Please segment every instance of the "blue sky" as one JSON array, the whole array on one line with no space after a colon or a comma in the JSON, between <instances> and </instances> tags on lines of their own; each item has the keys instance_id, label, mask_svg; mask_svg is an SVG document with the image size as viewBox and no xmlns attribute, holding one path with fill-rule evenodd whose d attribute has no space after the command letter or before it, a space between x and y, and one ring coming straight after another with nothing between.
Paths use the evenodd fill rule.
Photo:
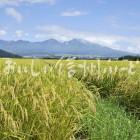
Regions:
<instances>
[{"instance_id":1,"label":"blue sky","mask_svg":"<svg viewBox=\"0 0 140 140\"><path fill-rule=\"evenodd\" d=\"M107 46L113 48L132 52L136 52L140 51L140 0L0 0L0 39L9 40L21 40L40 41L45 40L51 38L57 39L63 41L70 40L74 38L82 39Z\"/></svg>"}]
</instances>

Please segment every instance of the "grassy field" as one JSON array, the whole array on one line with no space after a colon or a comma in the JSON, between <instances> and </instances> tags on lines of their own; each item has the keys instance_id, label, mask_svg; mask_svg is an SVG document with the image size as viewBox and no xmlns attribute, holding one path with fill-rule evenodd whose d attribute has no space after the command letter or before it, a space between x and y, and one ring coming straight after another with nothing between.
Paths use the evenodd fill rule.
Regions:
<instances>
[{"instance_id":1,"label":"grassy field","mask_svg":"<svg viewBox=\"0 0 140 140\"><path fill-rule=\"evenodd\" d=\"M94 61L90 60L86 61L82 60L61 60L17 59L0 59L0 140L140 140L140 82L140 73L139 75L140 66L140 62L116 61Z\"/></svg>"}]
</instances>

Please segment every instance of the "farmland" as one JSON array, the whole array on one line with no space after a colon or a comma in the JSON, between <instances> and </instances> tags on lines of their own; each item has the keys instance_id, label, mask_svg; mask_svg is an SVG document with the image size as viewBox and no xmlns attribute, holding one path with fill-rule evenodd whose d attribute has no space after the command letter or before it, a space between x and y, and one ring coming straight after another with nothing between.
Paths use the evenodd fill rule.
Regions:
<instances>
[{"instance_id":1,"label":"farmland","mask_svg":"<svg viewBox=\"0 0 140 140\"><path fill-rule=\"evenodd\" d=\"M139 75L140 67L140 61L135 61L131 62L125 61L114 61L86 60L88 61L80 60L63 60L19 59L0 59L0 139L5 140L83 140L140 140L140 80L140 73Z\"/></svg>"}]
</instances>

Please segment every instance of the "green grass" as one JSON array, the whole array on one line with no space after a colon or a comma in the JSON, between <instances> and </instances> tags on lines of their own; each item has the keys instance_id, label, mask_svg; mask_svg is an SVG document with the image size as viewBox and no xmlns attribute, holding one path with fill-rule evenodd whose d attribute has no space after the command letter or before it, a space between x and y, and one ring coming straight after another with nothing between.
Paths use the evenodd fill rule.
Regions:
<instances>
[{"instance_id":1,"label":"green grass","mask_svg":"<svg viewBox=\"0 0 140 140\"><path fill-rule=\"evenodd\" d=\"M126 114L125 110L122 108L121 108L112 101L110 100L100 100L99 102L98 100L96 107L97 107L97 111L95 115L94 116L90 116L86 119L83 121L87 124L84 125L88 128L89 138L87 139L94 140L139 140L140 138L140 121L134 119L133 116Z\"/></svg>"}]
</instances>

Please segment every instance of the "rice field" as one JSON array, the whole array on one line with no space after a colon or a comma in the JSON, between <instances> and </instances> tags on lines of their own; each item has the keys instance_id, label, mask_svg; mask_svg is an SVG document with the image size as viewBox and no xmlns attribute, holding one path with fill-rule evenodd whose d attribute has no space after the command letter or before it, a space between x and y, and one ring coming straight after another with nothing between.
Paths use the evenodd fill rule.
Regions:
<instances>
[{"instance_id":1,"label":"rice field","mask_svg":"<svg viewBox=\"0 0 140 140\"><path fill-rule=\"evenodd\" d=\"M58 60L24 59L0 59L0 140L139 140L140 138L140 73L139 75L140 66L140 62L118 61L82 60Z\"/></svg>"}]
</instances>

